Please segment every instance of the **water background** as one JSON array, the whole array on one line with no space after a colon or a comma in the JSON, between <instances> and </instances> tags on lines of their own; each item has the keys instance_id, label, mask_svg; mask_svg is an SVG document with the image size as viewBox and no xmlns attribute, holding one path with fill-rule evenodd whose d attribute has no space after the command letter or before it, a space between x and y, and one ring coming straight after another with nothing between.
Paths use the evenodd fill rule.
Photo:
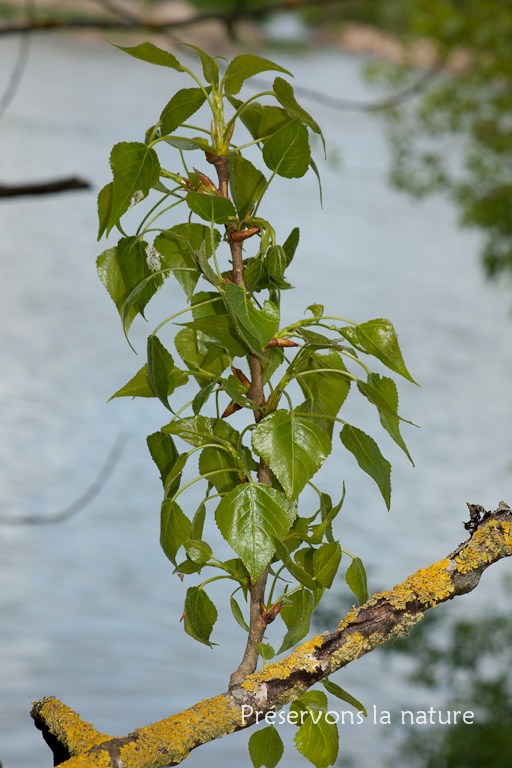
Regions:
<instances>
[{"instance_id":1,"label":"water background","mask_svg":"<svg viewBox=\"0 0 512 768\"><path fill-rule=\"evenodd\" d=\"M95 189L58 196L1 200L0 471L0 515L50 514L66 506L90 485L120 432L128 435L123 457L106 487L89 507L60 526L0 527L0 758L5 768L51 765L51 754L28 716L31 701L54 694L102 731L119 736L224 690L239 657L243 633L229 615L222 614L212 637L220 646L213 651L190 640L179 623L185 591L158 545L160 487L156 470L145 447L145 436L168 421L162 406L151 401L106 400L143 365L125 343L116 309L95 275L95 257L106 245L96 243L96 192L109 180L108 155L115 142L140 140L177 87L190 87L183 75L127 58L104 42L43 36L34 40L30 63L19 93L0 125L0 179L13 183L76 174L90 179ZM345 418L376 437L393 465L392 509L388 514L376 486L360 471L352 457L339 453L317 478L335 498L346 480L347 498L335 530L345 548L360 555L368 566L371 590L390 587L417 569L445 556L464 538L465 501L495 508L500 498L512 502L510 293L485 283L478 262L479 234L459 231L453 209L441 197L417 204L389 189L385 180L389 159L381 120L368 114L337 111L302 100L324 129L331 161L325 164L317 147L325 204L320 209L316 179L275 180L262 213L276 225L280 242L299 223L302 239L289 278L297 289L284 297L285 320L297 319L309 303L322 302L330 312L358 321L388 316L396 326L407 366L422 388L399 381L401 413L422 427L402 427L416 469L386 436L368 404L351 395ZM294 73L298 84L344 98L376 99L360 75L361 57L326 49L297 55L280 52L275 58ZM376 652L333 678L372 708L428 708L434 701L431 695L404 686ZM363 764L379 765L388 747L378 727L369 722L342 730L343 748ZM186 765L250 765L245 734L236 734L193 752ZM494 566L474 594L458 600L457 610L472 618L496 595L509 562ZM182 299L177 287L160 293L148 312L149 325L136 321L131 340L143 356L146 334ZM3 39L0 51L0 89L14 60L16 41ZM336 616L347 605L342 574L331 601ZM284 765L307 765L291 748L282 760ZM184 505L197 503L200 491L191 490ZM293 728L280 731L290 741ZM164 164L173 169L170 150ZM192 164L204 165L198 152ZM219 540L212 525L210 541ZM341 152L343 165L332 161Z\"/></svg>"}]
</instances>

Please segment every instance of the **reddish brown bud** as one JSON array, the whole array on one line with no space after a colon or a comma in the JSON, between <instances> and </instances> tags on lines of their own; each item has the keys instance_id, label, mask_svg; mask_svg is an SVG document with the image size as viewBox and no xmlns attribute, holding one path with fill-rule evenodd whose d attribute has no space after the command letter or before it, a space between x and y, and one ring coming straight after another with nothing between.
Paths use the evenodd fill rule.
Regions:
<instances>
[{"instance_id":1,"label":"reddish brown bud","mask_svg":"<svg viewBox=\"0 0 512 768\"><path fill-rule=\"evenodd\" d=\"M251 383L247 378L243 372L239 369L232 366L231 369L232 371L238 379L242 384L244 386L250 389Z\"/></svg>"},{"instance_id":2,"label":"reddish brown bud","mask_svg":"<svg viewBox=\"0 0 512 768\"><path fill-rule=\"evenodd\" d=\"M231 240L234 242L240 242L251 237L256 234L260 231L259 227L254 227L241 231L231 231L230 234Z\"/></svg>"},{"instance_id":3,"label":"reddish brown bud","mask_svg":"<svg viewBox=\"0 0 512 768\"><path fill-rule=\"evenodd\" d=\"M278 346L279 347L296 347L300 345L290 339L284 338L274 338L266 345L266 348L270 348Z\"/></svg>"},{"instance_id":4,"label":"reddish brown bud","mask_svg":"<svg viewBox=\"0 0 512 768\"><path fill-rule=\"evenodd\" d=\"M227 407L223 413L221 417L222 418L226 418L242 408L239 404L233 401L231 401L231 402Z\"/></svg>"},{"instance_id":5,"label":"reddish brown bud","mask_svg":"<svg viewBox=\"0 0 512 768\"><path fill-rule=\"evenodd\" d=\"M217 188L210 178L201 172L194 168L194 170L198 175L201 182L207 189L216 194L219 192Z\"/></svg>"},{"instance_id":6,"label":"reddish brown bud","mask_svg":"<svg viewBox=\"0 0 512 768\"><path fill-rule=\"evenodd\" d=\"M263 603L260 603L260 611L262 618L266 625L267 625L273 622L280 611L282 606L282 601L278 601L269 611L266 611Z\"/></svg>"}]
</instances>

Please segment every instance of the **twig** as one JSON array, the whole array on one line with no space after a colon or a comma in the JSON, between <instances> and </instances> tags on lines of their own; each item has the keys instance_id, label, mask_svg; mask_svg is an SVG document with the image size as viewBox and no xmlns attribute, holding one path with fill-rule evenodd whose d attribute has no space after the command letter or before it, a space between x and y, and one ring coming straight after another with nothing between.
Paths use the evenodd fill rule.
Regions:
<instances>
[{"instance_id":1,"label":"twig","mask_svg":"<svg viewBox=\"0 0 512 768\"><path fill-rule=\"evenodd\" d=\"M100 493L110 478L117 464L124 449L127 439L126 433L121 433L117 438L115 443L97 477L84 493L68 506L59 512L47 515L0 516L0 524L5 525L28 525L51 524L59 523L70 518L79 512L92 502L95 497Z\"/></svg>"},{"instance_id":2,"label":"twig","mask_svg":"<svg viewBox=\"0 0 512 768\"><path fill-rule=\"evenodd\" d=\"M70 190L87 189L91 188L90 182L74 177L67 178L49 182L45 182L17 185L6 185L0 184L0 197L13 197L29 195L36 195L51 194Z\"/></svg>"}]
</instances>

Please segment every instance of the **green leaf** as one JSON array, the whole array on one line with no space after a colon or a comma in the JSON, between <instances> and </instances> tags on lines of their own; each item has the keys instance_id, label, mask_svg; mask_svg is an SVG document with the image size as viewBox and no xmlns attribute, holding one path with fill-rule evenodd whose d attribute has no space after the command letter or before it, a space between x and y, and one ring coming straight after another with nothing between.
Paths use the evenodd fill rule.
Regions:
<instances>
[{"instance_id":1,"label":"green leaf","mask_svg":"<svg viewBox=\"0 0 512 768\"><path fill-rule=\"evenodd\" d=\"M311 590L314 591L322 587L319 582L315 580L313 576L307 572L305 568L301 564L294 562L290 556L287 547L282 541L275 539L274 542L278 557L282 560L290 574L301 584Z\"/></svg>"},{"instance_id":2,"label":"green leaf","mask_svg":"<svg viewBox=\"0 0 512 768\"><path fill-rule=\"evenodd\" d=\"M351 379L345 375L348 371L339 353L331 349L327 354L320 354L316 352L311 352L302 358L296 367L297 373L304 374L297 377L297 381L306 399L305 402L296 407L295 412L316 425L332 437L334 421L349 392L351 384ZM318 312L321 305L311 305L316 307Z\"/></svg>"},{"instance_id":3,"label":"green leaf","mask_svg":"<svg viewBox=\"0 0 512 768\"><path fill-rule=\"evenodd\" d=\"M359 604L361 605L367 602L369 598L368 592L366 572L361 558L355 557L346 572L345 581L358 600Z\"/></svg>"},{"instance_id":4,"label":"green leaf","mask_svg":"<svg viewBox=\"0 0 512 768\"><path fill-rule=\"evenodd\" d=\"M201 61L205 80L215 86L218 82L219 69L217 63L214 59L201 49L195 45L184 43L179 43L195 50Z\"/></svg>"},{"instance_id":5,"label":"green leaf","mask_svg":"<svg viewBox=\"0 0 512 768\"><path fill-rule=\"evenodd\" d=\"M286 625L288 630L277 653L279 654L297 644L309 631L310 623L313 610L313 595L311 591L303 588L286 596L286 601L281 608L280 614Z\"/></svg>"},{"instance_id":6,"label":"green leaf","mask_svg":"<svg viewBox=\"0 0 512 768\"><path fill-rule=\"evenodd\" d=\"M199 88L188 88L177 91L161 113L160 119L162 137L172 133L200 108L206 99L204 92Z\"/></svg>"},{"instance_id":7,"label":"green leaf","mask_svg":"<svg viewBox=\"0 0 512 768\"><path fill-rule=\"evenodd\" d=\"M249 345L253 351L262 357L262 349L275 335L279 326L279 312L276 306L270 301L265 301L262 309L258 311L253 301L249 299L244 287L233 283L227 283L225 289L226 303L244 339Z\"/></svg>"},{"instance_id":8,"label":"green leaf","mask_svg":"<svg viewBox=\"0 0 512 768\"><path fill-rule=\"evenodd\" d=\"M228 66L225 74L223 80L224 91L229 94L237 94L240 90L245 80L263 71L279 71L291 76L293 75L282 67L266 59L250 54L242 54L232 59Z\"/></svg>"},{"instance_id":9,"label":"green leaf","mask_svg":"<svg viewBox=\"0 0 512 768\"><path fill-rule=\"evenodd\" d=\"M319 126L309 113L300 106L296 100L293 87L288 82L278 76L274 81L273 88L276 98L292 118L298 119L315 133L321 137L325 154L325 141L321 130Z\"/></svg>"},{"instance_id":10,"label":"green leaf","mask_svg":"<svg viewBox=\"0 0 512 768\"><path fill-rule=\"evenodd\" d=\"M174 371L175 366L172 356L166 349L160 341L157 336L152 335L148 337L147 354L148 358L147 369L147 375L149 386L157 398L171 411L168 401L168 395L174 391L175 384Z\"/></svg>"},{"instance_id":11,"label":"green leaf","mask_svg":"<svg viewBox=\"0 0 512 768\"><path fill-rule=\"evenodd\" d=\"M174 434L195 447L198 447L214 443L220 446L236 441L240 434L227 423L221 419L212 418L199 415L199 416L180 418L163 427L162 431L167 434Z\"/></svg>"},{"instance_id":12,"label":"green leaf","mask_svg":"<svg viewBox=\"0 0 512 768\"><path fill-rule=\"evenodd\" d=\"M205 341L201 333L191 328L185 328L178 332L175 338L175 345L178 353L186 365L191 371L208 370L210 374L220 377L225 368L231 364L231 358L221 346ZM200 386L204 386L211 381L211 377L202 375L198 373L194 375Z\"/></svg>"},{"instance_id":13,"label":"green leaf","mask_svg":"<svg viewBox=\"0 0 512 768\"><path fill-rule=\"evenodd\" d=\"M191 191L186 195L186 201L191 211L195 213L201 218L211 223L225 224L229 216L236 217L236 212L234 207L230 200L212 195L198 193Z\"/></svg>"},{"instance_id":14,"label":"green leaf","mask_svg":"<svg viewBox=\"0 0 512 768\"><path fill-rule=\"evenodd\" d=\"M327 691L341 700L350 704L363 713L366 718L367 716L367 712L365 707L356 699L350 694L339 686L328 679L322 679L321 682L323 684Z\"/></svg>"},{"instance_id":15,"label":"green leaf","mask_svg":"<svg viewBox=\"0 0 512 768\"><path fill-rule=\"evenodd\" d=\"M293 258L300 239L300 231L297 227L293 229L283 245L283 249L285 252L287 259L287 264L289 265Z\"/></svg>"},{"instance_id":16,"label":"green leaf","mask_svg":"<svg viewBox=\"0 0 512 768\"><path fill-rule=\"evenodd\" d=\"M109 182L99 193L97 202L98 206L99 230L97 240L100 240L107 228L111 214L113 199L113 182Z\"/></svg>"},{"instance_id":17,"label":"green leaf","mask_svg":"<svg viewBox=\"0 0 512 768\"><path fill-rule=\"evenodd\" d=\"M231 358L238 357L243 357L247 354L248 350L241 342L237 333L235 324L229 315L213 315L197 319L190 323L184 324L185 327L194 329L202 334L203 338L212 340L229 352Z\"/></svg>"},{"instance_id":18,"label":"green leaf","mask_svg":"<svg viewBox=\"0 0 512 768\"><path fill-rule=\"evenodd\" d=\"M212 549L206 542L189 538L184 543L188 558L189 558L194 562L200 565L206 564L212 556Z\"/></svg>"},{"instance_id":19,"label":"green leaf","mask_svg":"<svg viewBox=\"0 0 512 768\"><path fill-rule=\"evenodd\" d=\"M229 156L230 186L232 197L240 219L247 217L251 210L259 200L266 186L266 180L264 176L250 161L245 158L238 152L233 152Z\"/></svg>"},{"instance_id":20,"label":"green leaf","mask_svg":"<svg viewBox=\"0 0 512 768\"><path fill-rule=\"evenodd\" d=\"M185 151L190 151L199 149L203 151L207 151L214 152L208 141L200 137L189 138L168 136L163 138L166 143L175 148Z\"/></svg>"},{"instance_id":21,"label":"green leaf","mask_svg":"<svg viewBox=\"0 0 512 768\"><path fill-rule=\"evenodd\" d=\"M281 128L266 141L262 152L264 161L269 169L286 178L296 178L301 177L308 171L310 160L310 150L307 130L299 120L294 120Z\"/></svg>"},{"instance_id":22,"label":"green leaf","mask_svg":"<svg viewBox=\"0 0 512 768\"><path fill-rule=\"evenodd\" d=\"M203 501L198 508L196 512L192 521L192 525L190 535L190 539L201 539L205 520L206 512L206 507Z\"/></svg>"},{"instance_id":23,"label":"green leaf","mask_svg":"<svg viewBox=\"0 0 512 768\"><path fill-rule=\"evenodd\" d=\"M408 371L403 360L395 330L391 322L386 319L378 318L353 327L339 328L340 333L351 342L358 344L368 353L376 357L389 368L412 382L416 383Z\"/></svg>"},{"instance_id":24,"label":"green leaf","mask_svg":"<svg viewBox=\"0 0 512 768\"><path fill-rule=\"evenodd\" d=\"M322 692L317 690L308 690L301 696L293 701L290 707L290 712L298 712L296 713L306 712L308 719L312 713L314 715L327 712L328 703L326 695Z\"/></svg>"},{"instance_id":25,"label":"green leaf","mask_svg":"<svg viewBox=\"0 0 512 768\"><path fill-rule=\"evenodd\" d=\"M97 257L97 268L98 274L101 280L115 304L121 315L124 302L130 292L124 279L118 260L118 248L114 247L106 250ZM125 320L125 327L129 327L137 313L137 309L132 306Z\"/></svg>"},{"instance_id":26,"label":"green leaf","mask_svg":"<svg viewBox=\"0 0 512 768\"><path fill-rule=\"evenodd\" d=\"M279 107L262 105L258 102L251 102L240 114L240 119L251 135L254 140L265 139L291 121L290 117L286 111ZM228 96L230 103L238 110L243 104L243 102L232 97Z\"/></svg>"},{"instance_id":27,"label":"green leaf","mask_svg":"<svg viewBox=\"0 0 512 768\"><path fill-rule=\"evenodd\" d=\"M391 465L382 455L375 441L369 436L362 431L348 424L345 424L340 434L343 445L354 455L360 467L375 480L385 501L388 511L390 508L391 486L390 478L391 470Z\"/></svg>"},{"instance_id":28,"label":"green leaf","mask_svg":"<svg viewBox=\"0 0 512 768\"><path fill-rule=\"evenodd\" d=\"M158 183L160 174L160 165L156 151L143 143L135 142L123 142L115 145L111 152L110 163L114 175L112 198L112 207L107 230L107 235L128 209L132 200L145 198L151 189Z\"/></svg>"},{"instance_id":29,"label":"green leaf","mask_svg":"<svg viewBox=\"0 0 512 768\"><path fill-rule=\"evenodd\" d=\"M190 521L183 512L176 502L166 498L162 503L161 510L161 520L160 543L164 552L171 562L176 566L176 555L179 549L190 536L191 525Z\"/></svg>"},{"instance_id":30,"label":"green leaf","mask_svg":"<svg viewBox=\"0 0 512 768\"><path fill-rule=\"evenodd\" d=\"M157 65L169 67L181 72L184 70L177 59L170 53L164 50L159 48L152 43L148 42L143 43L132 47L126 47L115 45L113 46L138 59Z\"/></svg>"},{"instance_id":31,"label":"green leaf","mask_svg":"<svg viewBox=\"0 0 512 768\"><path fill-rule=\"evenodd\" d=\"M299 729L294 738L294 743L297 750L317 768L326 768L335 764L338 754L338 730L335 723L327 722L324 717L323 713L310 715ZM314 721L318 718L317 722Z\"/></svg>"},{"instance_id":32,"label":"green leaf","mask_svg":"<svg viewBox=\"0 0 512 768\"><path fill-rule=\"evenodd\" d=\"M313 569L315 578L325 587L330 589L339 566L341 559L341 548L339 542L335 541L323 544L319 549L315 550L313 558Z\"/></svg>"},{"instance_id":33,"label":"green leaf","mask_svg":"<svg viewBox=\"0 0 512 768\"><path fill-rule=\"evenodd\" d=\"M179 454L172 438L160 431L151 434L147 438L147 444L152 458L160 472L162 483L165 489L165 480L178 460Z\"/></svg>"},{"instance_id":34,"label":"green leaf","mask_svg":"<svg viewBox=\"0 0 512 768\"><path fill-rule=\"evenodd\" d=\"M192 403L192 409L195 416L199 415L200 411L208 400L210 396L217 386L217 382L212 381L200 390L196 395Z\"/></svg>"},{"instance_id":35,"label":"green leaf","mask_svg":"<svg viewBox=\"0 0 512 768\"><path fill-rule=\"evenodd\" d=\"M185 630L191 637L208 646L212 647L215 643L210 642L210 636L214 625L218 616L215 606L204 590L198 587L191 587L187 589L184 613L184 626Z\"/></svg>"},{"instance_id":36,"label":"green leaf","mask_svg":"<svg viewBox=\"0 0 512 768\"><path fill-rule=\"evenodd\" d=\"M268 250L264 262L266 271L272 278L278 282L282 281L284 277L284 272L289 263L285 252L282 246L276 245L278 246L271 246Z\"/></svg>"},{"instance_id":37,"label":"green leaf","mask_svg":"<svg viewBox=\"0 0 512 768\"><path fill-rule=\"evenodd\" d=\"M259 483L243 483L235 488L226 496L222 498L215 513L217 524L222 535L239 556L249 572L252 582L256 581L271 560L275 551L274 537L281 539L290 527L296 516L296 506L288 501L279 491Z\"/></svg>"},{"instance_id":38,"label":"green leaf","mask_svg":"<svg viewBox=\"0 0 512 768\"><path fill-rule=\"evenodd\" d=\"M272 646L268 644L262 642L260 643L254 643L254 645L259 654L264 661L268 661L275 657L275 652Z\"/></svg>"},{"instance_id":39,"label":"green leaf","mask_svg":"<svg viewBox=\"0 0 512 768\"><path fill-rule=\"evenodd\" d=\"M250 628L247 624L243 616L242 610L235 599L233 595L231 595L230 604L233 615L237 622L245 631L250 632Z\"/></svg>"},{"instance_id":40,"label":"green leaf","mask_svg":"<svg viewBox=\"0 0 512 768\"><path fill-rule=\"evenodd\" d=\"M382 395L394 411L398 411L398 395L396 385L394 381L388 377L382 376L382 377L375 373L371 373L368 378L369 384ZM379 413L381 424L395 442L404 451L414 467L414 463L399 430L399 418L393 417L381 411Z\"/></svg>"},{"instance_id":41,"label":"green leaf","mask_svg":"<svg viewBox=\"0 0 512 768\"><path fill-rule=\"evenodd\" d=\"M248 744L249 752L254 768L274 768L279 763L284 751L284 746L280 736L276 728L273 725L254 732L251 736Z\"/></svg>"},{"instance_id":42,"label":"green leaf","mask_svg":"<svg viewBox=\"0 0 512 768\"><path fill-rule=\"evenodd\" d=\"M318 425L285 410L278 410L261 421L252 433L252 443L254 451L265 460L281 484L290 500L297 498L303 488L324 462L331 450L331 442L329 437Z\"/></svg>"},{"instance_id":43,"label":"green leaf","mask_svg":"<svg viewBox=\"0 0 512 768\"><path fill-rule=\"evenodd\" d=\"M317 178L319 188L319 192L320 204L323 208L323 196L321 179L319 170L312 156L310 158L310 166Z\"/></svg>"},{"instance_id":44,"label":"green leaf","mask_svg":"<svg viewBox=\"0 0 512 768\"><path fill-rule=\"evenodd\" d=\"M380 390L378 390L369 383L358 379L357 384L358 389L368 400L368 401L377 407L380 413L383 413L393 418L398 418L396 412L391 405L385 398Z\"/></svg>"},{"instance_id":45,"label":"green leaf","mask_svg":"<svg viewBox=\"0 0 512 768\"><path fill-rule=\"evenodd\" d=\"M174 226L170 230L166 230L155 239L154 245L158 252L163 255L169 268L183 289L189 300L192 295L201 273L197 263L195 252L199 250L204 242L207 254L211 256L211 250L210 229L204 225L190 222ZM220 241L220 235L215 229L214 238L214 244L216 248Z\"/></svg>"}]
</instances>

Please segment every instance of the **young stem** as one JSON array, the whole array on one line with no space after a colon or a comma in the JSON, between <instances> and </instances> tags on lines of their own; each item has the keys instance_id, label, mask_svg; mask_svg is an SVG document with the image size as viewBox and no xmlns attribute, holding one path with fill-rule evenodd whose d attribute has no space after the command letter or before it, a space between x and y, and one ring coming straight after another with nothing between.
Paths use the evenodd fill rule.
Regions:
<instances>
[{"instance_id":1,"label":"young stem","mask_svg":"<svg viewBox=\"0 0 512 768\"><path fill-rule=\"evenodd\" d=\"M254 645L262 642L267 623L261 614L261 605L264 604L265 591L268 573L267 567L254 584L248 584L250 596L250 630L243 658L238 668L232 675L230 681L230 686L240 684L246 677L254 672L257 666L258 653ZM263 385L263 368L259 357L255 353L249 352L249 365L251 376L251 385L246 396L262 408L265 401ZM207 160L216 167L219 183L219 196L228 198L229 167L227 155L214 155L207 153ZM233 282L245 288L242 243L230 242L230 247L233 267L232 272ZM266 485L272 485L272 477L270 469L264 460L260 459L258 474L258 481ZM258 424L264 414L258 409L255 413L255 419Z\"/></svg>"}]
</instances>

